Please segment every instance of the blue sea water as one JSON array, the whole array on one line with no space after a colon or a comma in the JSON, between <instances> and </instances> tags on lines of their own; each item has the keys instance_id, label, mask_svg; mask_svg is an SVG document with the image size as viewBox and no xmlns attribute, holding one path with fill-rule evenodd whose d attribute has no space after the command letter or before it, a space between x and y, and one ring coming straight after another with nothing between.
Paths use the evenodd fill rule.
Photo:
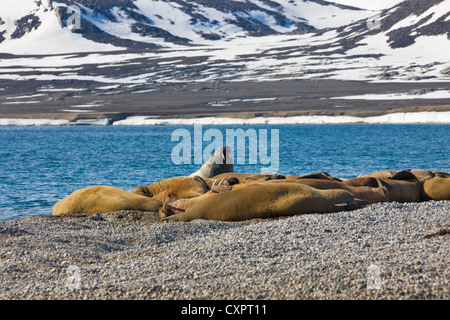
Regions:
<instances>
[{"instance_id":1,"label":"blue sea water","mask_svg":"<svg viewBox=\"0 0 450 320\"><path fill-rule=\"evenodd\" d=\"M88 186L107 185L118 187L129 191L141 184L148 185L160 180L174 176L190 174L199 168L198 163L174 165L171 156L172 149L180 142L170 139L174 130L182 128L189 130L194 138L193 127L163 126L79 126L63 127L0 127L0 221L35 215L50 215L54 204L74 191ZM323 170L336 177L347 178L387 169L421 169L450 171L450 125L443 124L397 125L384 125L356 124L352 125L284 125L240 126L203 126L203 132L212 128L221 130L224 134L226 129L268 129L269 139L271 130L279 130L279 174L306 174ZM259 173L264 164L248 164L247 160L245 164L235 164L235 172L246 172ZM212 142L204 141L203 149Z\"/></svg>"}]
</instances>

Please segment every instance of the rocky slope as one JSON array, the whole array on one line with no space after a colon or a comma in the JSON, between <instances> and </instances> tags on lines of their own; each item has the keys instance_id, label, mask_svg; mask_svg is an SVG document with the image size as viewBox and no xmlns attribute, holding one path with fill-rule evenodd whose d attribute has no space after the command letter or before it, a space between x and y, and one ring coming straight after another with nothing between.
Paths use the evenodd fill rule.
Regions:
<instances>
[{"instance_id":1,"label":"rocky slope","mask_svg":"<svg viewBox=\"0 0 450 320\"><path fill-rule=\"evenodd\" d=\"M366 3L364 8L356 8L353 0L339 0L335 3L319 0L240 0L236 1L128 0L115 1L67 0L54 1L24 0L3 0L0 12L0 110L4 115L47 113L68 115L102 113L133 112L128 109L141 103L140 114L157 115L163 106L156 102L177 99L175 106L192 107L205 106L209 113L217 113L217 105L242 104L242 100L252 99L251 111L284 111L309 107L308 111L319 111L326 107L341 111L343 106L381 106L385 109L421 106L449 106L450 53L450 0L378 1L375 10ZM236 96L236 90L209 97L206 93L214 93L213 84L263 82L277 82L278 93L262 94L246 86L243 95ZM407 83L415 86L389 85L380 90L360 91L344 91L350 81ZM312 101L305 101L300 87L319 80L323 86ZM279 86L285 86L287 81L303 81L287 93ZM323 80L342 81L330 87ZM294 96L289 106L279 101ZM158 111L144 109L154 102ZM160 95L170 91L170 97ZM380 101L394 101L389 105Z\"/></svg>"},{"instance_id":2,"label":"rocky slope","mask_svg":"<svg viewBox=\"0 0 450 320\"><path fill-rule=\"evenodd\" d=\"M0 16L5 23L1 32L3 41L19 39L32 32L41 28L52 19L47 13L51 12L57 19L51 22L56 30L68 28L94 42L112 44L118 47L129 47L138 49L155 47L155 43L165 42L184 45L247 36L263 36L288 33L303 33L330 27L338 27L370 16L371 11L320 0L305 1L267 0L238 1L206 0L185 1L181 0L125 0L115 1L67 0L25 0L20 3L6 0L6 10L0 11Z\"/></svg>"}]
</instances>

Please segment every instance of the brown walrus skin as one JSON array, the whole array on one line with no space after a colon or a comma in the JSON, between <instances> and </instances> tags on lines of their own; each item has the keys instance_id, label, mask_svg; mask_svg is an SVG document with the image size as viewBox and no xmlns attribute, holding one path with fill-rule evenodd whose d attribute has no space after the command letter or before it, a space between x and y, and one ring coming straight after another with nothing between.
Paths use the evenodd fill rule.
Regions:
<instances>
[{"instance_id":1,"label":"brown walrus skin","mask_svg":"<svg viewBox=\"0 0 450 320\"><path fill-rule=\"evenodd\" d=\"M383 171L374 173L368 176L390 176L390 179L381 179L386 186L392 190L390 199L396 199L389 201L408 202L413 202L435 200L450 200L450 187L449 182L445 179L450 179L450 174L446 172L415 169L417 170L389 171ZM406 191L408 184L403 183L403 186L401 180L405 180L408 182L415 182L416 186ZM346 181L346 183L351 183L351 180L357 181L359 179L351 179ZM399 190L403 191L401 196ZM418 192L417 189L421 189Z\"/></svg>"},{"instance_id":2,"label":"brown walrus skin","mask_svg":"<svg viewBox=\"0 0 450 320\"><path fill-rule=\"evenodd\" d=\"M276 184L283 183L293 183L307 185L314 188L322 190L336 189L345 190L350 192L357 198L364 201L368 204L382 202L386 201L386 197L387 189L382 185L377 183L373 186L353 186L345 184L341 181L318 178L312 177L314 178L292 178L276 180L253 180L245 183L263 183L263 182Z\"/></svg>"},{"instance_id":3,"label":"brown walrus skin","mask_svg":"<svg viewBox=\"0 0 450 320\"><path fill-rule=\"evenodd\" d=\"M362 177L369 177L385 179L393 179L397 176L396 180L405 180L398 178L398 174L404 173L408 172L414 176L418 181L422 183L435 177L444 178L450 178L450 174L446 172L438 171L432 171L421 169L415 169L411 170L408 169L404 170L387 170L375 172L368 175Z\"/></svg>"},{"instance_id":4,"label":"brown walrus skin","mask_svg":"<svg viewBox=\"0 0 450 320\"><path fill-rule=\"evenodd\" d=\"M137 194L149 197L152 197L163 191L167 190L170 186L177 182L189 179L193 179L192 178L185 176L181 176L177 177L174 177L163 180L152 184L147 186L145 185L141 185L134 188L131 192Z\"/></svg>"},{"instance_id":5,"label":"brown walrus skin","mask_svg":"<svg viewBox=\"0 0 450 320\"><path fill-rule=\"evenodd\" d=\"M339 179L334 177L323 171L304 175L291 175L269 174L262 174L240 173L232 173L234 172L220 174L212 178L217 179L234 177L238 179L240 183L251 183L262 180L267 181L271 180L290 179L321 179L328 180L343 181Z\"/></svg>"},{"instance_id":6,"label":"brown walrus skin","mask_svg":"<svg viewBox=\"0 0 450 320\"><path fill-rule=\"evenodd\" d=\"M319 213L326 213L339 211L356 209L362 207L363 203L354 197L350 192L343 190L319 190L306 185L290 183L271 184L269 183L259 183L255 184L247 184L245 188L238 184L234 190L218 193L211 195L204 195L197 199L192 199L191 204L187 206L184 212L169 216L165 219L169 220L186 222L196 219L208 219L224 221L239 221L260 218L269 218L285 216L290 216L298 214ZM172 203L176 206L180 201Z\"/></svg>"},{"instance_id":7,"label":"brown walrus skin","mask_svg":"<svg viewBox=\"0 0 450 320\"><path fill-rule=\"evenodd\" d=\"M306 185L321 190L330 190L335 189L347 191L362 203L367 204L390 201L405 202L416 202L420 201L420 195L421 185L416 181L405 181L388 179L366 178L358 178L342 181L317 178L312 178L290 179L268 180L270 181L252 179L251 184L269 184L282 185L288 183ZM192 199L195 196L183 197L178 193L176 198L171 198L169 202L165 202L168 206L163 206L160 211L161 218L165 218L166 216L178 213L187 206L192 206L194 202L198 202L206 197L200 197L196 199ZM247 189L248 183L235 185L231 188L216 186L212 191L219 192L233 190ZM416 178L407 173L401 177ZM208 192L206 189L198 193L199 196ZM185 199L186 200L172 205L175 201ZM253 199L257 202L261 200L258 198ZM186 201L190 197L193 201Z\"/></svg>"},{"instance_id":8,"label":"brown walrus skin","mask_svg":"<svg viewBox=\"0 0 450 320\"><path fill-rule=\"evenodd\" d=\"M231 185L240 182L236 179L233 179L233 177L225 179L226 178L216 179L200 178L199 176L193 177L180 176L166 179L148 186L142 185L138 186L131 191L133 193L149 197L154 197L155 199L162 200L166 191L172 188L177 189L169 192L190 192L189 189L194 188L204 182L209 186L208 190L213 185L217 184ZM201 179L201 183L199 184L200 180L197 179Z\"/></svg>"},{"instance_id":9,"label":"brown walrus skin","mask_svg":"<svg viewBox=\"0 0 450 320\"><path fill-rule=\"evenodd\" d=\"M71 214L89 214L100 213L124 210L132 210L153 212L157 212L162 205L161 201L151 198L135 194L115 187L107 186L93 186L74 191L72 194L65 198L58 201L54 206L52 211L52 215Z\"/></svg>"},{"instance_id":10,"label":"brown walrus skin","mask_svg":"<svg viewBox=\"0 0 450 320\"><path fill-rule=\"evenodd\" d=\"M322 172L318 172L309 174L302 175L295 177L298 179L320 179L338 181L342 181L341 179L334 177L327 173L328 172L320 171Z\"/></svg>"},{"instance_id":11,"label":"brown walrus skin","mask_svg":"<svg viewBox=\"0 0 450 320\"><path fill-rule=\"evenodd\" d=\"M251 185L275 185L281 188L287 184L294 184L303 185L324 191L342 190L346 191L354 197L360 205L387 201L408 202L416 202L420 201L420 196L421 184L416 181L407 181L387 179L367 178L358 178L342 181L319 179L285 179L265 181L264 180L254 181L250 184L238 184L231 187L216 186L212 191L220 192L244 190L241 192L246 192ZM204 202L206 198L213 197L216 199L217 195L211 194L210 190L209 192L197 198L185 199L179 198L175 201L172 201L172 206L165 206L161 208L160 213L161 218L165 218L168 216L182 212L188 208L195 206L197 203ZM268 196L264 193L253 195L253 201L258 202L265 201ZM184 215L180 215L180 219L184 219ZM410 176L406 175L407 179Z\"/></svg>"},{"instance_id":12,"label":"brown walrus skin","mask_svg":"<svg viewBox=\"0 0 450 320\"><path fill-rule=\"evenodd\" d=\"M260 179L264 180L283 179L286 177L284 175L274 174L258 174L244 173L230 172L228 173L224 173L217 175L212 178L213 179L219 180L224 178L227 179L231 178L235 178L237 179L239 183L244 183L250 180L257 179L255 180L260 180Z\"/></svg>"},{"instance_id":13,"label":"brown walrus skin","mask_svg":"<svg viewBox=\"0 0 450 320\"><path fill-rule=\"evenodd\" d=\"M163 203L163 206L170 204L175 201L181 199L185 199L194 198L202 195L208 192L211 188L209 184L202 178L196 175L196 177L185 180L180 181L171 185L168 189L161 193L155 196L161 199Z\"/></svg>"},{"instance_id":14,"label":"brown walrus skin","mask_svg":"<svg viewBox=\"0 0 450 320\"><path fill-rule=\"evenodd\" d=\"M382 178L366 177L361 177L342 181L343 183L351 186L367 186L374 187L380 184L385 187L386 193L386 202L398 202L402 203L409 202L417 202L421 201L421 183L417 179L405 180L386 179ZM410 178L407 174L406 176Z\"/></svg>"},{"instance_id":15,"label":"brown walrus skin","mask_svg":"<svg viewBox=\"0 0 450 320\"><path fill-rule=\"evenodd\" d=\"M223 178L219 180L213 179L204 179L198 176L193 177L195 178L190 178L173 183L169 188L162 192L154 196L153 198L162 201L163 205L163 210L173 202L182 199L186 199L195 198L200 196L210 191L212 187L217 186L230 186L238 183L237 179L230 178L226 179Z\"/></svg>"},{"instance_id":16,"label":"brown walrus skin","mask_svg":"<svg viewBox=\"0 0 450 320\"><path fill-rule=\"evenodd\" d=\"M424 182L423 186L422 195L422 201L433 200L450 200L450 178L443 178L435 177Z\"/></svg>"},{"instance_id":17,"label":"brown walrus skin","mask_svg":"<svg viewBox=\"0 0 450 320\"><path fill-rule=\"evenodd\" d=\"M336 189L345 190L351 193L360 200L364 201L368 204L377 203L386 201L386 197L387 189L382 185L377 183L376 185L372 186L352 186L336 180L332 180L311 178L312 179L304 178L299 179L295 179L277 180L267 181L267 183L294 183L307 185L314 188L321 190L325 190Z\"/></svg>"}]
</instances>

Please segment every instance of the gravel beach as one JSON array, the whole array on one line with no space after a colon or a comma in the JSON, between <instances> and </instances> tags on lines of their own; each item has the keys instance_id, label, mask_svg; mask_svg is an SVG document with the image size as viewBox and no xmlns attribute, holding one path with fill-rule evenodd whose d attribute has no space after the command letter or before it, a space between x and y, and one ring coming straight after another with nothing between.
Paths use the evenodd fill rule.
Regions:
<instances>
[{"instance_id":1,"label":"gravel beach","mask_svg":"<svg viewBox=\"0 0 450 320\"><path fill-rule=\"evenodd\" d=\"M250 300L257 299L270 300L349 299L353 300L382 299L446 300L450 298L450 244L450 201L431 201L419 203L387 203L371 205L355 211L326 214L301 215L279 219L226 222L198 220L189 223L161 222L157 214L126 211L75 217L40 216L0 222L0 300L24 299L51 300L70 299L139 299L164 300L171 299Z\"/></svg>"}]
</instances>

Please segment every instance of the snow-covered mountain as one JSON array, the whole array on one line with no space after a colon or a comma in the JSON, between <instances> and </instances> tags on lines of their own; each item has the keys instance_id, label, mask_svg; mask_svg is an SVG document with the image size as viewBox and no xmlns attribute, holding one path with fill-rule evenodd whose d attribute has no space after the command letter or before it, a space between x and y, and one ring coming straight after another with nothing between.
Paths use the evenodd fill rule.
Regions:
<instances>
[{"instance_id":1,"label":"snow-covered mountain","mask_svg":"<svg viewBox=\"0 0 450 320\"><path fill-rule=\"evenodd\" d=\"M72 79L111 83L136 84L166 82L270 80L289 79L392 80L450 80L450 0L387 0L365 3L356 7L360 1L348 0L325 1L321 0L63 0L2 0L0 11L0 53L13 54L0 61L0 78L21 80L32 79L51 80ZM28 59L17 55L41 55L39 59Z\"/></svg>"},{"instance_id":2,"label":"snow-covered mountain","mask_svg":"<svg viewBox=\"0 0 450 320\"><path fill-rule=\"evenodd\" d=\"M84 46L92 50L109 50L112 45L118 48L151 49L168 43L179 44L202 44L217 40L229 40L242 37L313 32L319 29L340 27L373 15L373 11L320 0L195 0L191 1L179 0L120 0L116 1L104 0L100 1L84 0L2 0L2 7L0 11L0 42L4 42L2 51L19 52L21 47L27 47L21 42L26 42L30 44L40 42L45 45L61 41L74 51L82 43L80 38L89 39L98 45L85 41ZM70 34L74 26L73 32L82 37L74 37Z\"/></svg>"}]
</instances>

